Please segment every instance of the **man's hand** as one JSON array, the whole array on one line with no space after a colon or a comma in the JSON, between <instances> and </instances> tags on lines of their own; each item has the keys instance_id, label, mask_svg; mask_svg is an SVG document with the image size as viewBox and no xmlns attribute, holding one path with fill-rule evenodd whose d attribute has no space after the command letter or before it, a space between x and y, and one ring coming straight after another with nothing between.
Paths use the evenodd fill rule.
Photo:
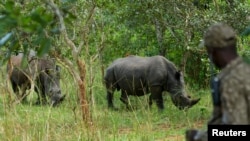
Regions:
<instances>
[{"instance_id":1,"label":"man's hand","mask_svg":"<svg viewBox=\"0 0 250 141\"><path fill-rule=\"evenodd\" d=\"M197 141L195 140L194 139L194 138L198 131L194 129L190 129L186 131L186 136L185 134L186 141Z\"/></svg>"}]
</instances>

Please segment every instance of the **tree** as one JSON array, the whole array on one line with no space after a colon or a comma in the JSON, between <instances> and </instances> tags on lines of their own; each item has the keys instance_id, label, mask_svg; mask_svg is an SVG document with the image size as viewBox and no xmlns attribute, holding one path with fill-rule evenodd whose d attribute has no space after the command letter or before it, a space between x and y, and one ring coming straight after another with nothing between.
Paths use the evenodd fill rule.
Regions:
<instances>
[{"instance_id":1,"label":"tree","mask_svg":"<svg viewBox=\"0 0 250 141\"><path fill-rule=\"evenodd\" d=\"M80 44L77 48L75 43L69 38L69 34L73 34L70 28L67 28L65 22L68 25L72 24L72 20L77 19L70 11L71 6L75 6L72 1L66 1L62 3L58 3L59 7L51 0L45 2L36 1L36 2L31 1L29 2L15 2L11 1L1 2L1 4L4 8L1 12L1 20L0 24L1 30L0 35L4 36L1 40L1 44L5 47L1 49L6 52L7 56L1 59L7 60L12 53L21 51L26 54L30 49L34 49L38 52L38 56L48 53L52 56L57 58L58 61L65 65L68 70L74 77L78 85L81 107L82 109L83 119L89 127L92 123L90 116L89 108L88 102L86 96L86 86L85 82L86 76L86 68L84 60L80 56L82 50L83 44ZM87 11L87 15L85 29L89 26L88 23L92 18L95 9L95 5L91 5L90 11ZM64 48L56 44L60 42L64 44ZM87 35L86 31L80 31L86 35ZM8 37L10 33L13 37ZM87 40L87 36L83 38ZM33 7L35 4L37 7ZM83 20L82 18L77 20ZM71 54L67 53L71 51ZM9 40L7 43L7 38ZM69 30L70 32L66 31Z\"/></svg>"},{"instance_id":2,"label":"tree","mask_svg":"<svg viewBox=\"0 0 250 141\"><path fill-rule=\"evenodd\" d=\"M208 66L203 60L208 60L205 51L198 47L202 38L204 30L211 24L215 22L225 22L233 26L239 32L245 29L248 24L245 19L249 14L249 4L243 0L241 1L215 1L200 0L199 3L200 7L194 4L192 0L185 1L181 0L155 1L147 0L143 1L129 0L125 0L121 2L117 1L111 4L103 4L105 7L107 12L103 12L106 17L112 17L109 21L111 29L116 29L116 32L111 32L112 34L106 36L112 36L106 40L111 43L106 48L105 56L110 56L107 60L123 56L128 52L134 54L145 56L150 56L160 54L175 62L180 69L195 83L202 84L203 86L208 84L208 79L209 75ZM111 55L112 49L117 53Z\"/></svg>"}]
</instances>

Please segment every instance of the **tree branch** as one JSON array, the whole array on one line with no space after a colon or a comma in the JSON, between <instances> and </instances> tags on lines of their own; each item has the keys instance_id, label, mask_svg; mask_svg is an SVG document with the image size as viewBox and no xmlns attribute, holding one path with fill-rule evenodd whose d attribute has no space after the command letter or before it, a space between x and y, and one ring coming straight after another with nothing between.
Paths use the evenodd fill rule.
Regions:
<instances>
[{"instance_id":1,"label":"tree branch","mask_svg":"<svg viewBox=\"0 0 250 141\"><path fill-rule=\"evenodd\" d=\"M66 42L72 50L72 54L74 59L77 60L77 55L78 57L79 52L77 48L73 42L68 38L68 36L64 22L63 17L59 9L54 3L52 0L48 0L47 3L52 9L56 15L59 19L60 26L59 30L62 34Z\"/></svg>"}]
</instances>

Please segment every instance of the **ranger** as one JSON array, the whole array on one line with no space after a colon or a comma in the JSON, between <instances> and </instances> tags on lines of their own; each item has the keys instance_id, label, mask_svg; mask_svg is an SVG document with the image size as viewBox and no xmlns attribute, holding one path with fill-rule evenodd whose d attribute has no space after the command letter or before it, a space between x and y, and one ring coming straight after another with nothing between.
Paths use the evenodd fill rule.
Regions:
<instances>
[{"instance_id":1,"label":"ranger","mask_svg":"<svg viewBox=\"0 0 250 141\"><path fill-rule=\"evenodd\" d=\"M214 78L212 82L213 110L212 117L208 123L208 125L228 124L228 125L245 124L250 124L250 64L246 63L243 58L238 55L237 50L237 37L235 31L228 25L224 23L216 23L208 28L204 35L204 46L205 46L210 60L221 72ZM186 130L186 141L207 141L207 131L203 131L194 129Z\"/></svg>"}]
</instances>

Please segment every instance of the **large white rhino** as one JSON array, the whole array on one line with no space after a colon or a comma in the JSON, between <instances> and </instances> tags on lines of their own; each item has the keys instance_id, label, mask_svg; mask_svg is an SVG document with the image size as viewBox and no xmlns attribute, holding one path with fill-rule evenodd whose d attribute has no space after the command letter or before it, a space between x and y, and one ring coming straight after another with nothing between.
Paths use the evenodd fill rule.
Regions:
<instances>
[{"instance_id":1,"label":"large white rhino","mask_svg":"<svg viewBox=\"0 0 250 141\"><path fill-rule=\"evenodd\" d=\"M131 55L124 58L117 59L106 69L106 73L104 79L107 91L107 100L109 108L115 108L113 104L113 95L115 90L121 90L121 95L120 100L128 106L128 95L141 96L151 93L149 100L149 106L153 105L152 104L153 100L155 100L157 105L160 110L164 109L163 98L162 94L164 90L170 93L172 101L179 109L189 108L196 104L200 99L192 99L186 94L184 84L184 79L182 73L178 71L176 67L173 63L162 56L145 57L135 56Z\"/></svg>"}]
</instances>

